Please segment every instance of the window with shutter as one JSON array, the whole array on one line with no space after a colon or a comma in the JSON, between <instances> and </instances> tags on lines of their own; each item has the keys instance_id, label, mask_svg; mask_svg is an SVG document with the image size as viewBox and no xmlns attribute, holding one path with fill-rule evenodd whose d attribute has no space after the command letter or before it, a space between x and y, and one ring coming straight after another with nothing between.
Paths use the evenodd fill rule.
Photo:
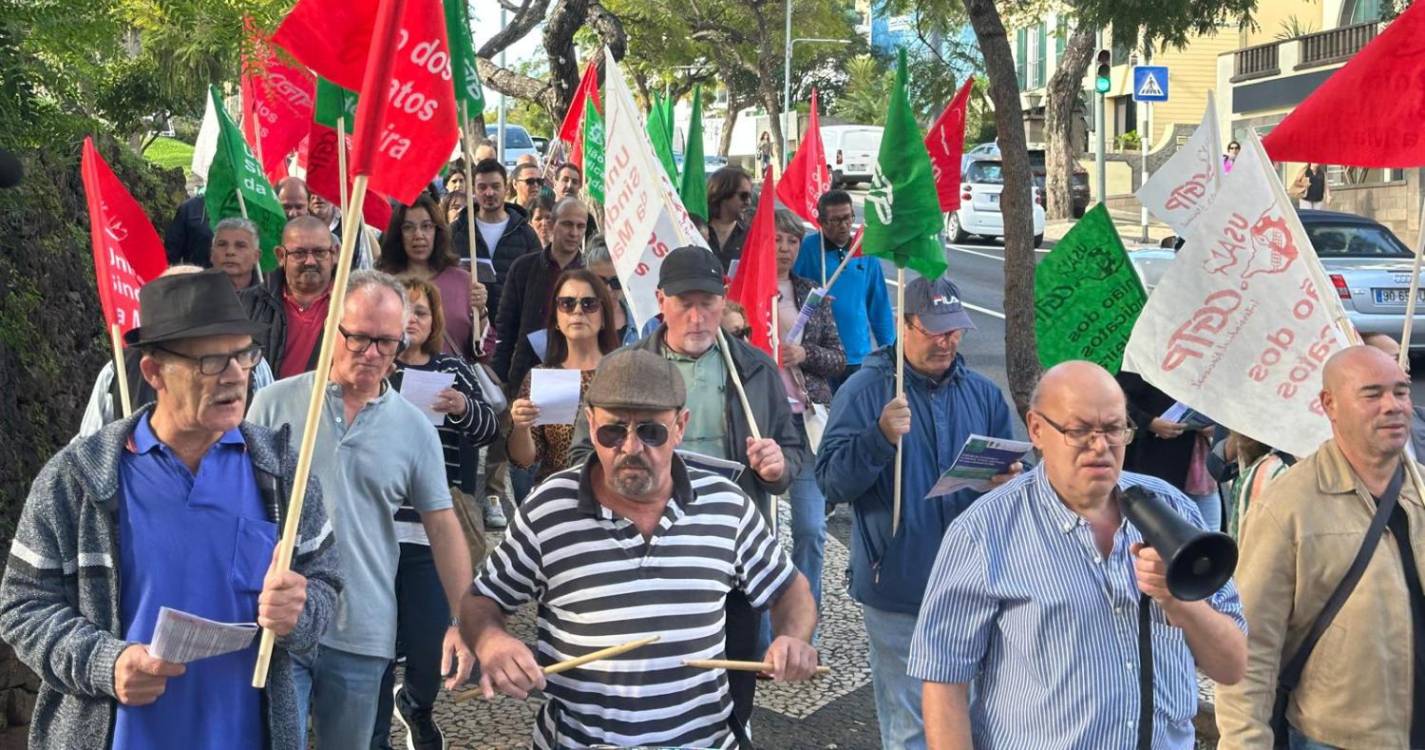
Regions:
<instances>
[{"instance_id":1,"label":"window with shutter","mask_svg":"<svg viewBox=\"0 0 1425 750\"><path fill-rule=\"evenodd\" d=\"M1016 34L1017 49L1016 62L1016 69L1018 84L1021 90L1025 90L1027 81L1026 79L1028 46L1028 33L1026 29L1019 29Z\"/></svg>"}]
</instances>

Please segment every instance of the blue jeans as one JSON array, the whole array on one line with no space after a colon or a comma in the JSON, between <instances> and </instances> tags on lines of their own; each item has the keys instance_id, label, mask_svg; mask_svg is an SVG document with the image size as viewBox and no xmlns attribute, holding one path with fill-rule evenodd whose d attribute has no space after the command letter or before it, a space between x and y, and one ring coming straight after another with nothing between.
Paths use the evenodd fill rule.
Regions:
<instances>
[{"instance_id":1,"label":"blue jeans","mask_svg":"<svg viewBox=\"0 0 1425 750\"><path fill-rule=\"evenodd\" d=\"M1288 746L1289 750L1340 750L1333 746L1317 742L1308 738L1303 735L1294 727L1288 726Z\"/></svg>"},{"instance_id":2,"label":"blue jeans","mask_svg":"<svg viewBox=\"0 0 1425 750\"><path fill-rule=\"evenodd\" d=\"M1222 531L1222 505L1220 496L1218 491L1215 490L1207 494L1201 495L1187 495L1197 506L1205 522L1207 529L1213 531Z\"/></svg>"},{"instance_id":3,"label":"blue jeans","mask_svg":"<svg viewBox=\"0 0 1425 750\"><path fill-rule=\"evenodd\" d=\"M819 615L822 591L822 578L826 532L826 502L824 496L816 484L814 463L809 462L803 466L800 474L795 477L789 489L791 511L792 563L807 578ZM764 613L759 638L759 653L765 653L772 640L770 616Z\"/></svg>"},{"instance_id":4,"label":"blue jeans","mask_svg":"<svg viewBox=\"0 0 1425 750\"><path fill-rule=\"evenodd\" d=\"M443 640L449 624L449 606L436 569L431 548L426 545L402 543L400 559L395 584L398 616L397 653L406 655L403 686L411 704L418 708L429 709L433 707L441 685L440 663ZM395 663L391 662L385 672L380 689L371 747L376 750L389 748L389 737L392 718L395 677Z\"/></svg>"},{"instance_id":5,"label":"blue jeans","mask_svg":"<svg viewBox=\"0 0 1425 750\"><path fill-rule=\"evenodd\" d=\"M370 744L376 715L379 690L389 659L351 653L319 645L317 652L294 658L294 680L296 692L300 747L307 747L306 730L309 714L313 717L317 748L348 749L365 747Z\"/></svg>"},{"instance_id":6,"label":"blue jeans","mask_svg":"<svg viewBox=\"0 0 1425 750\"><path fill-rule=\"evenodd\" d=\"M868 637L869 655L880 736L884 750L925 750L926 746L921 704L922 682L907 675L908 654L917 619L915 615L890 612L862 605L862 612Z\"/></svg>"}]
</instances>

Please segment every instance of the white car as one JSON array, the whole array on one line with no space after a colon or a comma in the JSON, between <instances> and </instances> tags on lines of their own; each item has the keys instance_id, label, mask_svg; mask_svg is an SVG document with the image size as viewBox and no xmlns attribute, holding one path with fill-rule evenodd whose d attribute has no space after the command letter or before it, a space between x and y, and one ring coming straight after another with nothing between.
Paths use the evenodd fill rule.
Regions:
<instances>
[{"instance_id":1,"label":"white car","mask_svg":"<svg viewBox=\"0 0 1425 750\"><path fill-rule=\"evenodd\" d=\"M505 129L504 149L501 161L507 169L512 169L518 162L519 158L527 155L533 155L538 162L542 164L541 155L534 142L526 130L520 125L506 124ZM498 125L489 125L486 131L486 138L493 142L497 141Z\"/></svg>"},{"instance_id":2,"label":"white car","mask_svg":"<svg viewBox=\"0 0 1425 750\"><path fill-rule=\"evenodd\" d=\"M961 187L961 204L959 210L946 214L945 227L946 238L953 243L962 243L972 235L988 237L1002 237L1004 233L1004 224L1000 203L1001 193L1004 187L1002 163L998 161L980 160L970 162L964 170ZM1033 187L1033 220L1034 244L1036 248L1041 245L1045 228L1045 216L1042 193L1037 187Z\"/></svg>"}]
</instances>

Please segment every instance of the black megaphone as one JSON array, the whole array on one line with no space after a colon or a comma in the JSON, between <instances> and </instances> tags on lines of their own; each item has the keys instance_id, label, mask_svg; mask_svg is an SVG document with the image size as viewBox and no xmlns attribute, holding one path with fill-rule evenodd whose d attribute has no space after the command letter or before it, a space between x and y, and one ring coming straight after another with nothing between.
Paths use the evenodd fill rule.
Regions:
<instances>
[{"instance_id":1,"label":"black megaphone","mask_svg":"<svg viewBox=\"0 0 1425 750\"><path fill-rule=\"evenodd\" d=\"M1153 547L1168 565L1167 584L1172 596L1183 601L1195 601L1205 599L1226 584L1233 574L1238 557L1238 549L1232 537L1219 532L1202 530L1178 514L1162 499L1152 492L1140 486L1133 486L1118 493L1121 511L1141 534L1146 545Z\"/></svg>"}]
</instances>

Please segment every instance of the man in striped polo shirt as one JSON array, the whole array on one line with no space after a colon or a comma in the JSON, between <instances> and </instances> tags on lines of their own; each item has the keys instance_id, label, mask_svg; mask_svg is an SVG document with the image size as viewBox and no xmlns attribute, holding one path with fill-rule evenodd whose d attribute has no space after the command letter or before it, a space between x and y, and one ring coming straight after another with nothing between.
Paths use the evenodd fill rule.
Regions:
<instances>
[{"instance_id":1,"label":"man in striped polo shirt","mask_svg":"<svg viewBox=\"0 0 1425 750\"><path fill-rule=\"evenodd\" d=\"M525 501L463 603L462 620L483 670L481 685L488 698L498 691L523 699L532 689L543 689L550 698L536 721L534 744L538 748L654 745L715 748L752 747L734 717L725 672L685 667L684 660L725 658L725 597L740 590L755 608L770 607L776 637L767 654L774 680L802 680L813 676L818 658L809 642L817 620L809 586L777 543L748 497L731 480L687 467L675 453L689 421L684 380L673 363L651 352L626 348L603 358L587 393L587 415L596 453L581 465L553 475ZM660 641L624 654L544 678L542 667L654 634ZM529 601L538 601L539 642L535 653L504 630L505 616Z\"/></svg>"},{"instance_id":2,"label":"man in striped polo shirt","mask_svg":"<svg viewBox=\"0 0 1425 750\"><path fill-rule=\"evenodd\" d=\"M1237 592L1231 581L1205 600L1184 602L1167 590L1165 561L1122 514L1115 490L1139 486L1151 491L1196 527L1205 526L1194 502L1158 478L1121 471L1126 447L1136 430L1127 415L1125 395L1113 377L1097 364L1074 360L1046 371L1032 397L1027 422L1029 436L1044 458L1039 466L980 498L949 526L932 570L909 655L907 673L924 681L922 694L925 735L930 747L940 749L1133 750L1192 750L1195 718L1198 693L1197 669L1218 683L1240 681L1246 666L1246 622ZM1140 634L1140 593L1149 597L1151 671L1142 670ZM1143 681L1149 682L1153 705L1142 706Z\"/></svg>"}]
</instances>

